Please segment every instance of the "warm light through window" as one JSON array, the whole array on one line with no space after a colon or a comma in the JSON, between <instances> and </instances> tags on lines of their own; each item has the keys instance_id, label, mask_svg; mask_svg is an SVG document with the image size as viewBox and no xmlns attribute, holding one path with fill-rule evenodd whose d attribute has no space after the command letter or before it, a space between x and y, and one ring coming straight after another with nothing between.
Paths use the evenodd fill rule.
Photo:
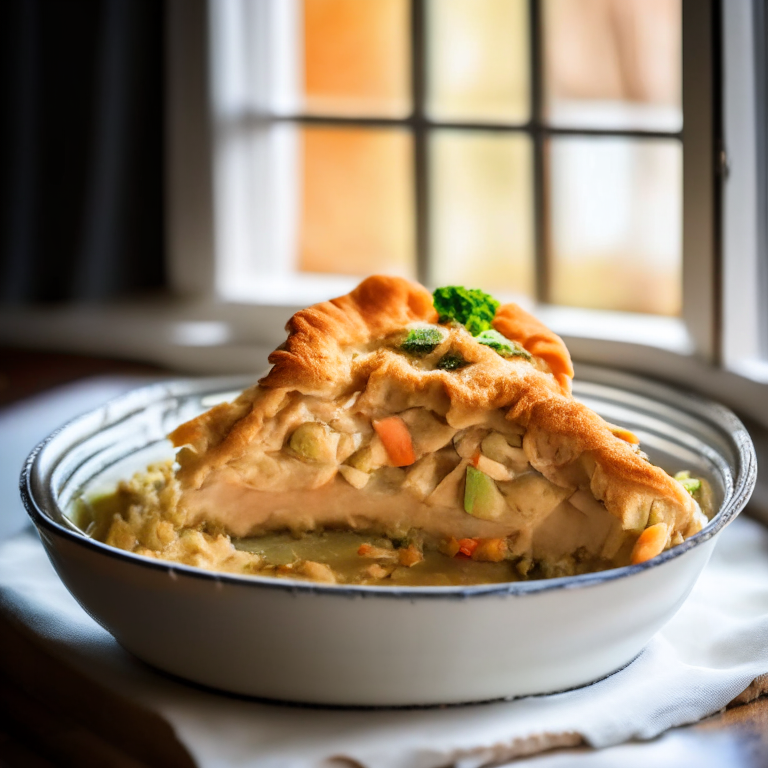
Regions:
<instances>
[{"instance_id":1,"label":"warm light through window","mask_svg":"<svg viewBox=\"0 0 768 768\"><path fill-rule=\"evenodd\" d=\"M303 28L304 38L303 52L306 111L313 114L370 115L404 117L410 110L410 33L408 0L304 0Z\"/></svg>"},{"instance_id":2,"label":"warm light through window","mask_svg":"<svg viewBox=\"0 0 768 768\"><path fill-rule=\"evenodd\" d=\"M251 32L243 31L241 76L253 79L243 103L250 121L239 122L231 99L226 114L235 116L227 141L242 142L244 163L236 152L223 152L246 201L226 202L227 215L232 219L233 264L252 264L249 278L235 282L240 297L248 280L260 274L282 281L289 294L292 275L301 275L304 287L314 280L387 272L414 277L434 284L465 284L565 305L671 315L681 313L682 214L681 0L251 0ZM260 30L262 47L248 47L255 30ZM241 81L230 78L235 94Z\"/></svg>"},{"instance_id":3,"label":"warm light through window","mask_svg":"<svg viewBox=\"0 0 768 768\"><path fill-rule=\"evenodd\" d=\"M413 218L412 148L410 135L402 129L377 129L322 127L303 128L301 167L302 188L300 226L300 269L311 272L327 272L356 275L383 272L415 277Z\"/></svg>"}]
</instances>

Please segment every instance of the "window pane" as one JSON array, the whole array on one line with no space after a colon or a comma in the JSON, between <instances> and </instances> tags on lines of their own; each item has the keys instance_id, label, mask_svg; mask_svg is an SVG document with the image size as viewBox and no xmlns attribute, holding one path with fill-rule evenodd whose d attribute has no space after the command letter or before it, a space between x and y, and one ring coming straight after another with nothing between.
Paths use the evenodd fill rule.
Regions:
<instances>
[{"instance_id":1,"label":"window pane","mask_svg":"<svg viewBox=\"0 0 768 768\"><path fill-rule=\"evenodd\" d=\"M529 115L529 54L527 0L429 0L427 8L428 41L428 113L437 120L468 119L516 122L525 122Z\"/></svg>"},{"instance_id":2,"label":"window pane","mask_svg":"<svg viewBox=\"0 0 768 768\"><path fill-rule=\"evenodd\" d=\"M681 0L544 0L545 64L545 108L550 123L563 126L650 129L676 131L682 127L681 86Z\"/></svg>"},{"instance_id":3,"label":"window pane","mask_svg":"<svg viewBox=\"0 0 768 768\"><path fill-rule=\"evenodd\" d=\"M304 56L305 108L307 112L341 115L405 116L410 110L410 32L408 0L304 0Z\"/></svg>"},{"instance_id":4,"label":"window pane","mask_svg":"<svg viewBox=\"0 0 768 768\"><path fill-rule=\"evenodd\" d=\"M550 204L552 261L551 290L554 303L596 308L675 315L680 313L681 294L682 145L674 140L631 140L615 138L560 138L551 140L549 151L551 194Z\"/></svg>"},{"instance_id":5,"label":"window pane","mask_svg":"<svg viewBox=\"0 0 768 768\"><path fill-rule=\"evenodd\" d=\"M302 180L299 253L299 268L304 271L363 275L375 272L395 273L411 277L415 276L412 162L412 144L410 134L400 129L324 128L309 127L302 130Z\"/></svg>"},{"instance_id":6,"label":"window pane","mask_svg":"<svg viewBox=\"0 0 768 768\"><path fill-rule=\"evenodd\" d=\"M527 135L442 130L433 132L430 153L432 206L431 210L432 248L431 282L435 284L458 284L490 290L533 294L532 204L531 197L531 144Z\"/></svg>"}]
</instances>

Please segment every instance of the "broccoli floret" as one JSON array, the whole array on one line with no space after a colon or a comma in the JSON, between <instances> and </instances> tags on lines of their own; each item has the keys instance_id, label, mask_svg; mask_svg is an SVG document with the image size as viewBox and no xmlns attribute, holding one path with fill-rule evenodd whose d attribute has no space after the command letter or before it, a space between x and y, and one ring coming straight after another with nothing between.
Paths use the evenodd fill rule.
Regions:
<instances>
[{"instance_id":1,"label":"broccoli floret","mask_svg":"<svg viewBox=\"0 0 768 768\"><path fill-rule=\"evenodd\" d=\"M439 359L436 365L436 368L450 371L458 369L468 365L467 361L458 353L449 352Z\"/></svg>"},{"instance_id":2,"label":"broccoli floret","mask_svg":"<svg viewBox=\"0 0 768 768\"><path fill-rule=\"evenodd\" d=\"M402 350L411 354L422 356L430 353L443 341L443 335L439 329L435 328L416 328L409 330L407 336L400 346Z\"/></svg>"},{"instance_id":3,"label":"broccoli floret","mask_svg":"<svg viewBox=\"0 0 768 768\"><path fill-rule=\"evenodd\" d=\"M482 332L475 338L479 343L490 347L495 350L498 354L505 358L518 356L528 360L532 359L531 354L524 349L519 343L508 339L496 330L491 329Z\"/></svg>"},{"instance_id":4,"label":"broccoli floret","mask_svg":"<svg viewBox=\"0 0 768 768\"><path fill-rule=\"evenodd\" d=\"M440 317L440 322L456 321L464 325L469 332L474 336L489 329L499 303L489 295L478 289L469 289L459 286L448 286L436 289L433 295L434 306Z\"/></svg>"}]
</instances>

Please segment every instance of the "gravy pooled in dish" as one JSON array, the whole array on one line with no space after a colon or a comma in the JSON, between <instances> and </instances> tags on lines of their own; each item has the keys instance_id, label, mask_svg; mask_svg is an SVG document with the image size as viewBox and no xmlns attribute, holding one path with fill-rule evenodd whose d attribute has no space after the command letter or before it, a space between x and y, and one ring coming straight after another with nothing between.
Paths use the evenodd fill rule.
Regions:
<instances>
[{"instance_id":1,"label":"gravy pooled in dish","mask_svg":"<svg viewBox=\"0 0 768 768\"><path fill-rule=\"evenodd\" d=\"M712 510L709 485L683 471L674 477L649 463L634 433L605 421L571 396L572 362L561 339L515 304L501 305L483 292L450 286L430 293L403 278L370 277L348 295L299 311L288 321L288 340L269 357L273 369L255 386L176 429L169 437L178 449L176 464L157 465L121 484L114 494L80 502L79 520L97 540L138 554L227 572L303 579L321 582L411 586L484 583L570 575L643 562L701 530Z\"/></svg>"}]
</instances>

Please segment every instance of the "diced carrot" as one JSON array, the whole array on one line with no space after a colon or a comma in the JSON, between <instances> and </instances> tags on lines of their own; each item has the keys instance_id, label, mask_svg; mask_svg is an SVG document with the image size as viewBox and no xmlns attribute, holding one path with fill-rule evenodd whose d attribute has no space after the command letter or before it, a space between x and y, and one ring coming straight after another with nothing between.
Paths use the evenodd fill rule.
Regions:
<instances>
[{"instance_id":1,"label":"diced carrot","mask_svg":"<svg viewBox=\"0 0 768 768\"><path fill-rule=\"evenodd\" d=\"M478 548L479 542L475 539L466 538L458 540L459 548L458 553L466 556L467 557L472 557L473 553Z\"/></svg>"},{"instance_id":2,"label":"diced carrot","mask_svg":"<svg viewBox=\"0 0 768 768\"><path fill-rule=\"evenodd\" d=\"M665 548L668 538L669 531L666 523L657 523L646 528L640 535L635 543L631 555L631 564L637 564L647 561L660 554Z\"/></svg>"},{"instance_id":3,"label":"diced carrot","mask_svg":"<svg viewBox=\"0 0 768 768\"><path fill-rule=\"evenodd\" d=\"M459 541L454 537L450 537L449 539L442 542L439 547L440 551L445 555L452 557L458 554L460 546Z\"/></svg>"},{"instance_id":4,"label":"diced carrot","mask_svg":"<svg viewBox=\"0 0 768 768\"><path fill-rule=\"evenodd\" d=\"M507 548L506 538L491 538L489 539L480 539L476 548L472 555L473 560L489 562L499 562L505 559Z\"/></svg>"},{"instance_id":5,"label":"diced carrot","mask_svg":"<svg viewBox=\"0 0 768 768\"><path fill-rule=\"evenodd\" d=\"M371 544L367 543L362 543L357 551L358 556L362 556L364 557L371 556L373 552L374 548Z\"/></svg>"},{"instance_id":6,"label":"diced carrot","mask_svg":"<svg viewBox=\"0 0 768 768\"><path fill-rule=\"evenodd\" d=\"M422 552L414 545L412 544L405 548L398 549L398 558L400 566L411 567L423 561L424 559Z\"/></svg>"},{"instance_id":7,"label":"diced carrot","mask_svg":"<svg viewBox=\"0 0 768 768\"><path fill-rule=\"evenodd\" d=\"M480 450L478 449L472 457L470 461L470 462L476 469L478 466L478 464L480 460L481 454Z\"/></svg>"},{"instance_id":8,"label":"diced carrot","mask_svg":"<svg viewBox=\"0 0 768 768\"><path fill-rule=\"evenodd\" d=\"M388 456L393 466L398 467L411 466L416 459L409 430L403 419L398 416L391 416L380 420L373 420L373 426L384 446Z\"/></svg>"}]
</instances>

